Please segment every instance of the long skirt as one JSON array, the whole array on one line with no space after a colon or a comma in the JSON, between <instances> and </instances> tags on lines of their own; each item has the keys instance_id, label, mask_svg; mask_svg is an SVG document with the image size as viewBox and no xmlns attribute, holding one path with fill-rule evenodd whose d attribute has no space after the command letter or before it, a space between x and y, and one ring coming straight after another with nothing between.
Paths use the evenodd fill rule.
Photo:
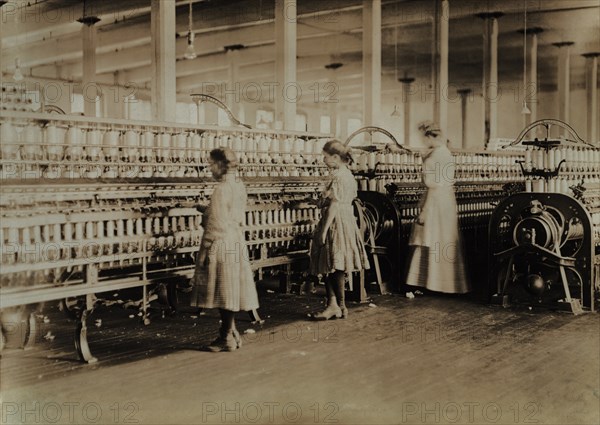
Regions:
<instances>
[{"instance_id":1,"label":"long skirt","mask_svg":"<svg viewBox=\"0 0 600 425\"><path fill-rule=\"evenodd\" d=\"M215 240L209 250L205 267L198 263L192 281L193 288L191 305L202 308L218 308L233 311L250 311L259 307L258 299L246 245L241 232L231 232L223 238Z\"/></svg>"},{"instance_id":2,"label":"long skirt","mask_svg":"<svg viewBox=\"0 0 600 425\"><path fill-rule=\"evenodd\" d=\"M408 285L424 287L433 291L448 293L464 293L470 291L465 271L463 250L459 234L455 195L453 188L441 188L429 189L424 203L422 217L424 224L414 224L410 240L409 264L406 281Z\"/></svg>"}]
</instances>

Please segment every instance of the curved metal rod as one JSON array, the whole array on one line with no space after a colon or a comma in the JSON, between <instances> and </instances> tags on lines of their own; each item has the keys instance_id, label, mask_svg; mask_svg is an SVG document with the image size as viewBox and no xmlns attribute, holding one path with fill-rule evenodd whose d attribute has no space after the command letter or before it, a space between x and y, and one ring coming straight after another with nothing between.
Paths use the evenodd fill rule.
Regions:
<instances>
[{"instance_id":1,"label":"curved metal rod","mask_svg":"<svg viewBox=\"0 0 600 425\"><path fill-rule=\"evenodd\" d=\"M412 153L412 151L405 147L401 145L393 135L388 131L380 127L372 126L367 126L359 129L354 132L348 137L344 143L345 146L349 146L350 141L356 136L362 133L367 133L372 134L376 132L379 132L385 135L393 141L400 149L410 153Z\"/></svg>"},{"instance_id":2,"label":"curved metal rod","mask_svg":"<svg viewBox=\"0 0 600 425\"><path fill-rule=\"evenodd\" d=\"M223 102L216 98L212 96L204 94L191 94L192 99L197 103L207 102L211 103L224 110L232 123L251 129L252 127L239 121L233 114L230 110Z\"/></svg>"},{"instance_id":3,"label":"curved metal rod","mask_svg":"<svg viewBox=\"0 0 600 425\"><path fill-rule=\"evenodd\" d=\"M586 145L594 147L591 143L584 141L570 125L560 120L556 119L542 119L532 123L523 130L515 140L508 145L503 148L510 146L514 146L520 143L525 137L529 131L538 126L543 125L547 128L546 124L552 124L567 129L571 135L575 136L575 143L582 143Z\"/></svg>"},{"instance_id":4,"label":"curved metal rod","mask_svg":"<svg viewBox=\"0 0 600 425\"><path fill-rule=\"evenodd\" d=\"M66 115L66 112L62 109L59 107L55 105L45 105L45 106L42 112L47 113L56 113Z\"/></svg>"}]
</instances>

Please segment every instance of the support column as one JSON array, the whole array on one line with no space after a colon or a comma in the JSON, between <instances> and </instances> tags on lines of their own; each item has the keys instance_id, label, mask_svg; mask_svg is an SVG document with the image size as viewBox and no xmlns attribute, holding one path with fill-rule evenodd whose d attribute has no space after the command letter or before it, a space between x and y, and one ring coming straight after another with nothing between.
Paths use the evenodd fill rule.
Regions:
<instances>
[{"instance_id":1,"label":"support column","mask_svg":"<svg viewBox=\"0 0 600 425\"><path fill-rule=\"evenodd\" d=\"M0 53L0 84L1 86L4 80L3 73L3 68L4 70L2 56ZM2 35L3 31L3 27L4 26L0 25L0 46L2 46L2 40L3 36ZM7 2L7 0L0 0L0 16L2 13L1 9Z\"/></svg>"},{"instance_id":2,"label":"support column","mask_svg":"<svg viewBox=\"0 0 600 425\"><path fill-rule=\"evenodd\" d=\"M120 119L124 119L126 112L126 102L120 94L120 87L125 86L125 80L124 75L122 71L115 71L113 74L113 84L115 88L114 92L109 91L108 94L111 97L104 102L107 104L107 116L110 117Z\"/></svg>"},{"instance_id":3,"label":"support column","mask_svg":"<svg viewBox=\"0 0 600 425\"><path fill-rule=\"evenodd\" d=\"M582 54L586 58L587 66L586 82L587 102L587 141L596 145L599 141L597 124L598 126L598 57L600 56L600 52Z\"/></svg>"},{"instance_id":4,"label":"support column","mask_svg":"<svg viewBox=\"0 0 600 425\"><path fill-rule=\"evenodd\" d=\"M559 114L559 119L567 123L570 121L570 47L575 43L566 41L566 42L552 43L555 47L559 48L558 67L558 80Z\"/></svg>"},{"instance_id":5,"label":"support column","mask_svg":"<svg viewBox=\"0 0 600 425\"><path fill-rule=\"evenodd\" d=\"M538 82L538 68L537 64L538 60L538 35L544 31L543 28L536 27L526 29L526 34L529 36L527 40L529 45L529 71L527 87L524 87L524 91L525 101L531 113L526 118L526 123L527 125L537 121L537 111L539 87ZM523 29L518 32L523 35Z\"/></svg>"},{"instance_id":6,"label":"support column","mask_svg":"<svg viewBox=\"0 0 600 425\"><path fill-rule=\"evenodd\" d=\"M275 123L280 122L285 130L295 130L296 105L300 92L297 82L296 73L297 31L296 25L297 19L297 13L296 0L275 0L275 32L276 68L277 82L280 84L276 87L275 116Z\"/></svg>"},{"instance_id":7,"label":"support column","mask_svg":"<svg viewBox=\"0 0 600 425\"><path fill-rule=\"evenodd\" d=\"M246 47L240 44L235 45L231 45L225 46L226 55L229 69L229 80L224 94L225 96L224 102L228 107L236 118L240 119L240 114L242 107L241 94L242 92L239 80L240 51Z\"/></svg>"},{"instance_id":8,"label":"support column","mask_svg":"<svg viewBox=\"0 0 600 425\"><path fill-rule=\"evenodd\" d=\"M338 109L339 103L334 101L336 99L330 99L327 106L328 112L329 117L330 115L330 133L335 137L339 137L339 129L337 124L338 118ZM329 77L329 82L337 87L338 83L338 75L337 70L344 65L341 63L332 63L325 66L328 71Z\"/></svg>"},{"instance_id":9,"label":"support column","mask_svg":"<svg viewBox=\"0 0 600 425\"><path fill-rule=\"evenodd\" d=\"M461 119L462 137L461 148L466 149L468 145L468 140L467 142L468 134L468 123L467 108L469 97L473 91L470 89L461 89L457 91L461 98Z\"/></svg>"},{"instance_id":10,"label":"support column","mask_svg":"<svg viewBox=\"0 0 600 425\"><path fill-rule=\"evenodd\" d=\"M505 15L501 12L494 12L490 13L483 13L476 15L484 20L484 73L483 86L485 115L485 142L497 137L497 112L498 90L498 19Z\"/></svg>"},{"instance_id":11,"label":"support column","mask_svg":"<svg viewBox=\"0 0 600 425\"><path fill-rule=\"evenodd\" d=\"M381 97L381 0L363 0L363 56L362 60L363 76L363 126L368 126L377 125L380 119Z\"/></svg>"},{"instance_id":12,"label":"support column","mask_svg":"<svg viewBox=\"0 0 600 425\"><path fill-rule=\"evenodd\" d=\"M448 98L448 62L449 50L448 46L449 34L449 0L436 0L434 23L434 83L435 90L434 113L434 121L438 123L443 134L447 134Z\"/></svg>"},{"instance_id":13,"label":"support column","mask_svg":"<svg viewBox=\"0 0 600 425\"><path fill-rule=\"evenodd\" d=\"M399 79L402 84L402 86L403 116L404 114L403 127L404 139L403 144L407 146L411 146L410 140L411 126L411 118L410 114L411 110L411 85L416 79L408 77L404 77Z\"/></svg>"},{"instance_id":14,"label":"support column","mask_svg":"<svg viewBox=\"0 0 600 425\"><path fill-rule=\"evenodd\" d=\"M84 116L96 117L96 111L97 97L99 93L96 87L96 61L97 29L94 25L101 20L97 17L93 16L85 16L77 20L83 24L81 31L82 39L82 48L83 54L82 63L83 67L82 71L82 80L84 107Z\"/></svg>"},{"instance_id":15,"label":"support column","mask_svg":"<svg viewBox=\"0 0 600 425\"><path fill-rule=\"evenodd\" d=\"M175 38L176 31L175 8L175 1L151 0L151 41L152 63L151 104L153 120L174 122L176 118L176 62L175 53L176 49Z\"/></svg>"}]
</instances>

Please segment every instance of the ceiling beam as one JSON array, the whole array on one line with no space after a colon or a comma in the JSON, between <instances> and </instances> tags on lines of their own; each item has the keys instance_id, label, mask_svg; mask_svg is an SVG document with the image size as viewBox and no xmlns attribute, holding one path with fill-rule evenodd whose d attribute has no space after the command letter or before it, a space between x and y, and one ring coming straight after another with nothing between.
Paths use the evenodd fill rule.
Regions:
<instances>
[{"instance_id":1,"label":"ceiling beam","mask_svg":"<svg viewBox=\"0 0 600 425\"><path fill-rule=\"evenodd\" d=\"M23 67L38 66L49 63L62 63L66 75L78 76L80 65L64 63L70 61L80 62L81 58L81 42L78 32L70 37L51 38L41 43L34 43L31 47L23 46L3 49L3 63L14 63L14 59L18 56ZM128 49L136 49L150 43L149 22L139 22L139 19L131 19L116 25L99 29L98 44L98 64L106 64L98 72L105 72L139 66L134 61L131 65L121 60L110 66L110 57L116 52L126 51L121 56L129 57ZM197 40L200 55L208 55L222 51L223 46L232 44L263 45L274 43L272 20L263 19L257 21L225 27L219 31L212 29L194 31L200 34ZM335 27L334 34L341 32L345 34L353 33L359 37L362 24L360 7L352 6L339 11L331 9L317 13L306 13L299 17L299 37L330 37L332 32L325 29ZM388 12L399 12L384 15L384 29L399 25L405 29L400 32L400 37L407 37L423 41L430 38L429 12L420 5L414 2L399 3L391 2L384 6ZM468 7L458 3L456 7L451 7L451 19L473 19L473 14L481 10L483 6L469 2ZM532 11L551 10L560 3L555 1L546 1ZM186 39L178 39L177 44L177 56L182 56L186 46ZM586 7L595 1L574 0L570 3L575 7ZM395 44L390 37L391 31L384 31L384 44ZM506 16L501 27L512 21L515 26L521 21ZM510 8L504 4L503 8L510 12ZM215 15L209 20L216 20ZM421 28L413 28L417 24ZM458 26L463 29L468 26Z\"/></svg>"}]
</instances>

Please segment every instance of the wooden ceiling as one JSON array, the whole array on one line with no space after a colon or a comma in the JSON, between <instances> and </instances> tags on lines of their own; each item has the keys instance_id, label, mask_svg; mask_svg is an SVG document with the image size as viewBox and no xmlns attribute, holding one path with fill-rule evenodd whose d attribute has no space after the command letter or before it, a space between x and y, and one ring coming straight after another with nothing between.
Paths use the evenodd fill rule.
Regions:
<instances>
[{"instance_id":1,"label":"wooden ceiling","mask_svg":"<svg viewBox=\"0 0 600 425\"><path fill-rule=\"evenodd\" d=\"M451 84L463 87L476 87L482 83L483 21L474 15L484 12L504 12L499 22L499 76L501 84L516 84L523 79L523 37L518 31L523 29L525 9L529 27L541 27L545 31L539 35L539 80L543 90L556 87L558 50L553 43L571 40L571 79L574 86L585 87L585 60L581 54L600 51L600 0L450 0L450 38L449 79ZM193 0L193 29L196 35L195 47L199 57L193 60L183 59L188 21L188 0L176 0L176 21L177 91L183 98L202 87L203 82L227 82L230 58L226 56L224 46L241 44L246 47L236 54L241 82L267 82L275 79L274 0ZM26 76L79 82L82 75L82 45L79 19L83 13L83 2L75 0L9 0L2 8L2 71L10 75L14 70L15 57L19 59ZM336 72L340 87L339 98L346 102L360 105L362 70L362 0L298 0L297 81L308 86L316 81L326 81L330 76L324 66L333 62L344 63ZM150 0L111 1L86 0L86 15L98 15L97 81L105 84L132 83L142 87L150 88ZM407 75L425 83L431 79L432 25L434 0L382 0L382 89L384 97L401 89L396 77Z\"/></svg>"}]
</instances>

